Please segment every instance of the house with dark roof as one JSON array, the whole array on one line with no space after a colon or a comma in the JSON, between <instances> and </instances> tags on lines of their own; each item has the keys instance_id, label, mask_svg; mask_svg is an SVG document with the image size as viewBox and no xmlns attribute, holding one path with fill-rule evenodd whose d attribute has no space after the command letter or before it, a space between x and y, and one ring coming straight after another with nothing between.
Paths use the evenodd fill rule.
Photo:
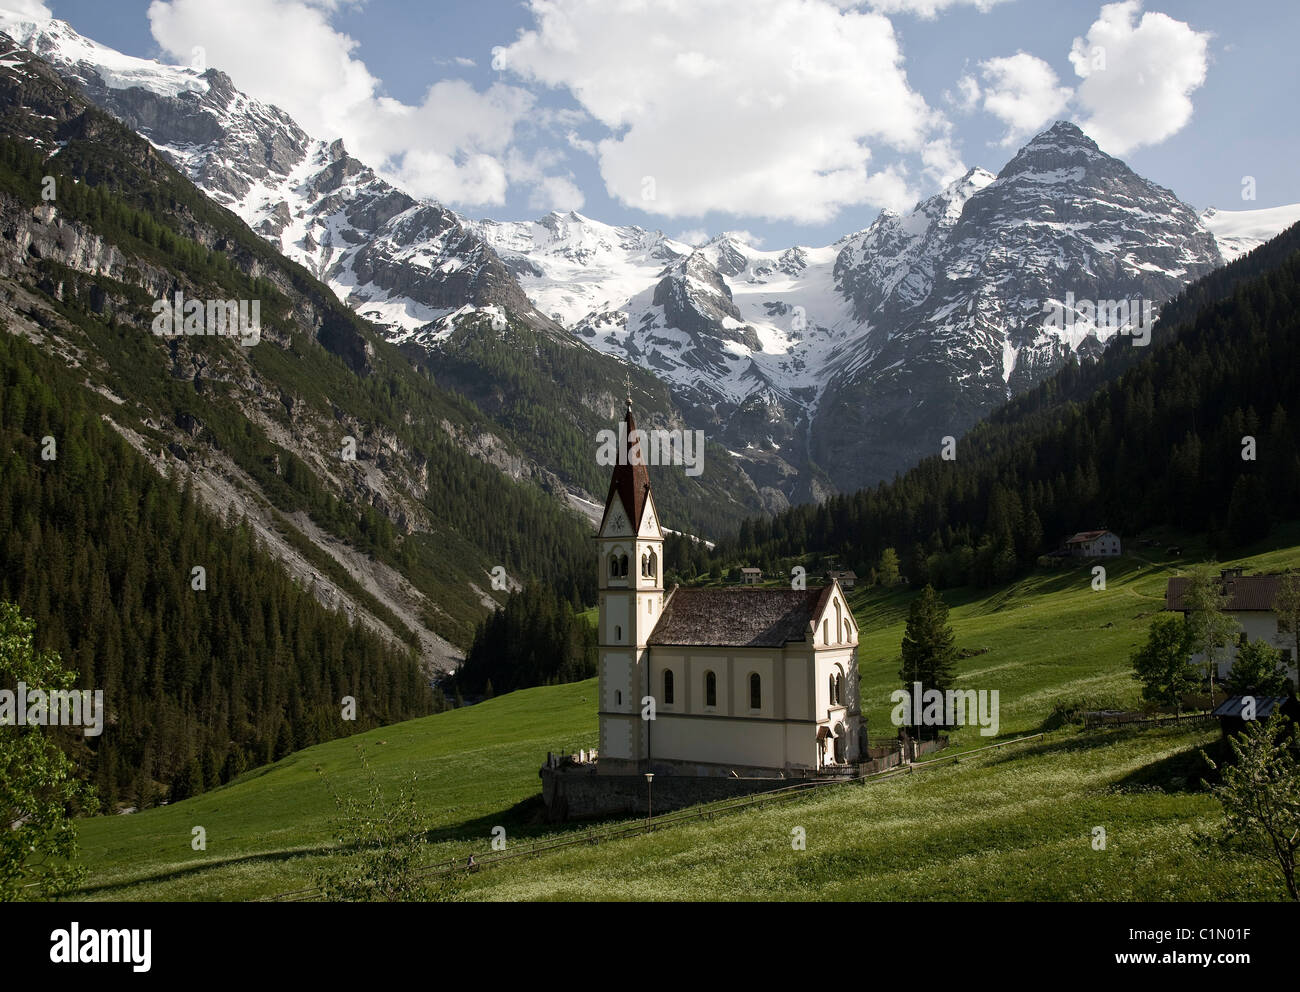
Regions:
<instances>
[{"instance_id":1,"label":"house with dark roof","mask_svg":"<svg viewBox=\"0 0 1300 992\"><path fill-rule=\"evenodd\" d=\"M858 630L838 581L805 590L778 588L663 588L663 534L642 452L645 435L637 431L629 401L624 423L625 446L615 466L596 539L599 567L599 745L596 774L619 775L653 772L707 776L759 776L854 763L865 750L856 658Z\"/></svg>"},{"instance_id":2,"label":"house with dark roof","mask_svg":"<svg viewBox=\"0 0 1300 992\"><path fill-rule=\"evenodd\" d=\"M1274 608L1283 577L1279 574L1244 575L1244 568L1222 568L1219 580L1219 593L1226 597L1223 609L1237 621L1239 631L1236 640L1230 644L1217 665L1216 679L1226 678L1236 658L1237 649L1249 641L1264 640L1281 651L1283 661L1294 686L1297 676L1294 635L1278 631L1278 615ZM1191 579L1185 576L1168 579L1166 593L1166 610L1185 614L1189 613L1185 598ZM1204 653L1198 653L1189 660L1196 666L1204 666Z\"/></svg>"},{"instance_id":3,"label":"house with dark roof","mask_svg":"<svg viewBox=\"0 0 1300 992\"><path fill-rule=\"evenodd\" d=\"M749 585L756 585L762 582L763 573L761 569L754 567L744 567L740 569L743 584Z\"/></svg>"},{"instance_id":4,"label":"house with dark roof","mask_svg":"<svg viewBox=\"0 0 1300 992\"><path fill-rule=\"evenodd\" d=\"M1066 540L1065 545L1066 552L1071 556L1090 557L1117 556L1121 554L1121 542L1119 536L1108 530L1092 530L1077 533Z\"/></svg>"},{"instance_id":5,"label":"house with dark roof","mask_svg":"<svg viewBox=\"0 0 1300 992\"><path fill-rule=\"evenodd\" d=\"M852 570L830 570L827 575L827 582L833 582L838 581L842 588L846 590L854 589L857 578L856 572Z\"/></svg>"}]
</instances>

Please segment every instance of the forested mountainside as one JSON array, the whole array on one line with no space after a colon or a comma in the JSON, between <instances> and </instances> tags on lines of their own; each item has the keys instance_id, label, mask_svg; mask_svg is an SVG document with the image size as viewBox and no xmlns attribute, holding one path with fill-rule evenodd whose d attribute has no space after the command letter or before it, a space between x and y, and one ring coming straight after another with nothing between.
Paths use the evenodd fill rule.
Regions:
<instances>
[{"instance_id":1,"label":"forested mountainside","mask_svg":"<svg viewBox=\"0 0 1300 992\"><path fill-rule=\"evenodd\" d=\"M0 320L3 324L4 546L3 594L38 622L39 644L60 651L88 685L104 689L110 725L101 739L75 742L107 805L182 794L316 740L430 711L429 673L460 652L493 601L490 570L502 567L513 582L545 574L564 595L580 601L594 590L587 546L588 522L544 489L546 481L464 396L438 386L299 266L285 261L235 217L206 199L145 142L75 93L41 62L11 48L0 70ZM260 317L252 337L154 333L157 305L178 295L187 300L257 301ZM466 449L491 447L514 476ZM342 695L357 698L357 722L341 720Z\"/></svg>"},{"instance_id":2,"label":"forested mountainside","mask_svg":"<svg viewBox=\"0 0 1300 992\"><path fill-rule=\"evenodd\" d=\"M716 547L715 560L767 563L810 553L837 556L843 563L866 571L887 547L896 548L912 581L945 585L1002 583L1076 531L1105 526L1128 536L1157 525L1208 534L1215 547L1233 548L1266 535L1275 522L1300 516L1300 416L1300 225L1228 266L1194 283L1166 308L1148 349L1117 341L1102 364L1086 370L1073 365L981 423L958 443L952 461L937 454L893 481L746 524Z\"/></svg>"},{"instance_id":3,"label":"forested mountainside","mask_svg":"<svg viewBox=\"0 0 1300 992\"><path fill-rule=\"evenodd\" d=\"M106 813L121 803L142 807L218 785L244 770L320 741L435 711L443 706L440 694L431 692L412 644L399 645L320 603L267 552L251 527L233 511L224 518L198 500L193 475L167 479L107 421L113 401L85 389L78 373L47 353L49 341L4 334L0 336L0 443L5 456L0 478L0 600L13 601L36 625L39 646L57 652L82 686L103 690L106 714L102 736L67 735ZM343 699L356 699L355 720L343 720Z\"/></svg>"}]
</instances>

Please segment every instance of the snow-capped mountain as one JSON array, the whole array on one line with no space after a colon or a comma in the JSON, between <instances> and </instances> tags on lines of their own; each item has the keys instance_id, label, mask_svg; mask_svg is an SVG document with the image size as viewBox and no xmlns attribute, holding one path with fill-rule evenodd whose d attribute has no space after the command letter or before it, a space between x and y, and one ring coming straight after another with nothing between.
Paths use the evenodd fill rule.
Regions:
<instances>
[{"instance_id":1,"label":"snow-capped mountain","mask_svg":"<svg viewBox=\"0 0 1300 992\"><path fill-rule=\"evenodd\" d=\"M620 305L656 279L666 266L691 253L691 246L635 226L614 227L572 212L555 211L533 222L468 221L468 226L495 250L540 311L566 327L574 327L591 313Z\"/></svg>"},{"instance_id":2,"label":"snow-capped mountain","mask_svg":"<svg viewBox=\"0 0 1300 992\"><path fill-rule=\"evenodd\" d=\"M760 489L797 501L891 477L1015 393L1042 381L1072 355L1093 355L1118 329L1097 321L1094 302L1139 299L1159 305L1194 278L1294 222L1293 208L1198 215L1171 192L1142 179L1067 123L1058 123L1029 142L998 175L977 168L905 213L883 212L871 226L827 246L763 250L730 233L695 247L635 226L614 227L576 213L553 213L533 222L472 221L394 187L341 146L308 136L282 111L241 94L220 70L196 71L128 57L82 37L61 21L31 21L0 12L0 28L80 84L91 98L151 141L190 178L395 340L440 350L466 315L510 313L536 329L638 365L667 383L692 423L738 456ZM1067 319L1049 326L1043 312L1054 305Z\"/></svg>"},{"instance_id":3,"label":"snow-capped mountain","mask_svg":"<svg viewBox=\"0 0 1300 992\"><path fill-rule=\"evenodd\" d=\"M835 488L848 488L886 478L938 447L941 436L958 436L986 411L1057 370L1071 355L1092 356L1121 329L1096 316L1095 301L1142 300L1156 308L1193 279L1224 261L1214 238L1189 206L1104 153L1074 125L1061 122L1036 137L997 175L977 168L904 214L884 211L870 227L829 246L762 251L729 234L692 250L640 228L610 228L577 215L552 215L532 225L479 225L535 302L597 348L652 370L698 413L762 484L781 485L795 497L819 494L818 480L807 478L810 462L823 468ZM1056 306L1064 319L1049 326L1044 309Z\"/></svg>"},{"instance_id":4,"label":"snow-capped mountain","mask_svg":"<svg viewBox=\"0 0 1300 992\"><path fill-rule=\"evenodd\" d=\"M340 298L399 341L414 338L431 345L451 332L462 315L508 310L534 326L559 329L536 311L496 254L451 209L406 195L347 153L341 141L326 142L307 135L285 112L245 95L219 69L196 70L128 56L78 35L65 21L31 19L0 11L0 29L80 85L92 100L152 142L199 187L331 287Z\"/></svg>"},{"instance_id":5,"label":"snow-capped mountain","mask_svg":"<svg viewBox=\"0 0 1300 992\"><path fill-rule=\"evenodd\" d=\"M870 311L869 328L845 354L827 388L812 436L812 457L820 464L845 464L838 478L856 486L888 476L923 455L937 453L942 436L959 436L985 412L1054 372L1073 353L1089 354L1122 329L1096 317L1098 302L1149 300L1156 308L1190 281L1223 263L1218 247L1193 210L1167 190L1145 180L1102 151L1073 124L1060 122L1032 139L990 183L981 177L960 208L960 215L932 249L932 284L920 277L889 297L868 295L877 282L870 278L858 297Z\"/></svg>"},{"instance_id":6,"label":"snow-capped mountain","mask_svg":"<svg viewBox=\"0 0 1300 992\"><path fill-rule=\"evenodd\" d=\"M1200 215L1201 221L1213 234L1226 261L1232 261L1269 240L1285 229L1300 221L1300 203L1275 207L1236 211L1220 210L1211 206Z\"/></svg>"}]
</instances>

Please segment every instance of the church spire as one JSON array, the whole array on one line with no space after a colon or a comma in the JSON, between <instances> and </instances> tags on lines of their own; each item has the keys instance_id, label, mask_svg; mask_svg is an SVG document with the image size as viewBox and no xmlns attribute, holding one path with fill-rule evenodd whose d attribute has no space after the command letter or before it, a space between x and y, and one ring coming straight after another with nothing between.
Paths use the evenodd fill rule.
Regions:
<instances>
[{"instance_id":1,"label":"church spire","mask_svg":"<svg viewBox=\"0 0 1300 992\"><path fill-rule=\"evenodd\" d=\"M632 409L629 375L627 384L628 392L626 410L623 427L618 438L618 459L613 471L605 511L606 518L616 498L620 500L634 530L640 527L641 520L650 491L650 481L645 459L644 439L637 429Z\"/></svg>"}]
</instances>

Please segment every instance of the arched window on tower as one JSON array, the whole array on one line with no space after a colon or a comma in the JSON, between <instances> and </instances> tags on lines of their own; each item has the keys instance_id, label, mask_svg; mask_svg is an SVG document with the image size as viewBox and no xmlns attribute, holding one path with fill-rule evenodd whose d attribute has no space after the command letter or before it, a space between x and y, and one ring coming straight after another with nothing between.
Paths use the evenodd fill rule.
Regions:
<instances>
[{"instance_id":1,"label":"arched window on tower","mask_svg":"<svg viewBox=\"0 0 1300 992\"><path fill-rule=\"evenodd\" d=\"M750 705L751 709L761 709L762 705L761 678L758 673L751 673L750 678Z\"/></svg>"},{"instance_id":2,"label":"arched window on tower","mask_svg":"<svg viewBox=\"0 0 1300 992\"><path fill-rule=\"evenodd\" d=\"M836 682L833 673L829 678L829 689L828 696L830 705L835 705L838 701L836 694Z\"/></svg>"},{"instance_id":3,"label":"arched window on tower","mask_svg":"<svg viewBox=\"0 0 1300 992\"><path fill-rule=\"evenodd\" d=\"M617 548L611 555L609 561L609 574L611 578L626 578L628 573L629 556L625 553L621 553Z\"/></svg>"},{"instance_id":4,"label":"arched window on tower","mask_svg":"<svg viewBox=\"0 0 1300 992\"><path fill-rule=\"evenodd\" d=\"M835 698L837 704L843 704L843 674L835 676Z\"/></svg>"},{"instance_id":5,"label":"arched window on tower","mask_svg":"<svg viewBox=\"0 0 1300 992\"><path fill-rule=\"evenodd\" d=\"M670 669L666 669L663 674L663 701L665 705L672 705L674 702L674 672Z\"/></svg>"},{"instance_id":6,"label":"arched window on tower","mask_svg":"<svg viewBox=\"0 0 1300 992\"><path fill-rule=\"evenodd\" d=\"M837 598L835 602L837 637L842 629L842 616L841 607Z\"/></svg>"},{"instance_id":7,"label":"arched window on tower","mask_svg":"<svg viewBox=\"0 0 1300 992\"><path fill-rule=\"evenodd\" d=\"M717 705L717 694L716 675L711 670L705 674L705 705L711 707Z\"/></svg>"},{"instance_id":8,"label":"arched window on tower","mask_svg":"<svg viewBox=\"0 0 1300 992\"><path fill-rule=\"evenodd\" d=\"M641 559L641 567L640 574L642 578L648 577L649 571L649 558L648 554L643 552Z\"/></svg>"},{"instance_id":9,"label":"arched window on tower","mask_svg":"<svg viewBox=\"0 0 1300 992\"><path fill-rule=\"evenodd\" d=\"M650 552L648 577L656 581L658 577L658 562L657 553L653 550Z\"/></svg>"}]
</instances>

